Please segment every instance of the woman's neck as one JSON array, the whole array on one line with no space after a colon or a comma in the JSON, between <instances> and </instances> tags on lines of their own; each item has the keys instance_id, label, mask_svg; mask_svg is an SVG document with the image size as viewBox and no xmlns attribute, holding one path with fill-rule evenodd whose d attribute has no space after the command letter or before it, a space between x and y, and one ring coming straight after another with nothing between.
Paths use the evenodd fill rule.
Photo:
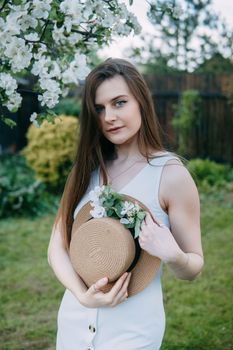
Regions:
<instances>
[{"instance_id":1,"label":"woman's neck","mask_svg":"<svg viewBox=\"0 0 233 350\"><path fill-rule=\"evenodd\" d=\"M117 160L120 161L126 161L134 159L140 159L144 158L140 151L136 142L134 142L130 144L118 145L116 147Z\"/></svg>"}]
</instances>

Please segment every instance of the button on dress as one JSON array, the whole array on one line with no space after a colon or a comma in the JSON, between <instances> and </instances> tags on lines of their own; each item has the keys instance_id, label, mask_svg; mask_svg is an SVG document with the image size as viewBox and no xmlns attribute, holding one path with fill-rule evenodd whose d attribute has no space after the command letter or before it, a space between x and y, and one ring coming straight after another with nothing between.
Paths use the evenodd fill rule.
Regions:
<instances>
[{"instance_id":1,"label":"button on dress","mask_svg":"<svg viewBox=\"0 0 233 350\"><path fill-rule=\"evenodd\" d=\"M58 325L57 335L56 350L159 350L163 339L165 328L165 317L161 284L162 262L160 268L154 278L144 290L133 296L115 307L88 308L82 305L74 295L67 289L64 294L59 308L57 321ZM154 158L119 192L133 197L145 204L150 210L154 217L161 221L170 228L168 216L163 210L160 205L158 195L161 176L164 164L169 160L178 158L167 152L162 157ZM99 184L99 176L98 169L92 173L91 180L87 191L78 205L74 213L74 218L82 206L89 201L89 191Z\"/></svg>"}]
</instances>

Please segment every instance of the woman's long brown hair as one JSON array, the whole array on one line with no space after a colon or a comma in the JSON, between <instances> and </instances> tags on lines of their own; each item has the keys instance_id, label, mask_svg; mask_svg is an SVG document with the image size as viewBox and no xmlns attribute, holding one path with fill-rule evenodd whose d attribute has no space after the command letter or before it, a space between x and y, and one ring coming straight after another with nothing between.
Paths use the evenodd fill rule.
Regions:
<instances>
[{"instance_id":1,"label":"woman's long brown hair","mask_svg":"<svg viewBox=\"0 0 233 350\"><path fill-rule=\"evenodd\" d=\"M102 135L98 118L95 108L95 97L96 91L100 84L106 79L110 79L116 75L121 75L125 80L131 92L139 103L142 120L141 126L138 137L138 144L141 154L149 161L154 151L161 151L163 148L160 136L160 127L154 110L153 103L150 92L143 78L134 66L126 60L109 58L92 70L86 80L82 100L82 105L80 117L80 135L73 167L67 179L56 218L55 219L55 225L59 225L66 248L69 249L73 220L74 211L87 189L91 178L91 174L99 165L101 174L103 174L103 183L107 185L107 176L105 162L108 159L113 159L115 156L115 146Z\"/></svg>"}]
</instances>

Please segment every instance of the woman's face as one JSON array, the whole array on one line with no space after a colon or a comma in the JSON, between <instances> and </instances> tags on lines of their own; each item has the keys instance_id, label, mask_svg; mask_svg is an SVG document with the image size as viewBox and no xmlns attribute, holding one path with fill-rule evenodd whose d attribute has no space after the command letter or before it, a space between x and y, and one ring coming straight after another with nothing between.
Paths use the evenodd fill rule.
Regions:
<instances>
[{"instance_id":1,"label":"woman's face","mask_svg":"<svg viewBox=\"0 0 233 350\"><path fill-rule=\"evenodd\" d=\"M126 82L122 76L117 75L112 78L107 79L96 89L95 107L100 119L101 129L104 136L113 144L120 145L131 142L136 138L141 125L141 115L138 102L130 91Z\"/></svg>"}]
</instances>

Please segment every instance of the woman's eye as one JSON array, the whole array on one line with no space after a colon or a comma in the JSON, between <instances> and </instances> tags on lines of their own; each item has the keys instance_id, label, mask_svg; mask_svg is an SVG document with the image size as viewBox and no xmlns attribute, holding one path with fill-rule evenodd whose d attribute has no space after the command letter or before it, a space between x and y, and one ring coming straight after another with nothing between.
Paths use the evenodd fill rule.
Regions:
<instances>
[{"instance_id":1,"label":"woman's eye","mask_svg":"<svg viewBox=\"0 0 233 350\"><path fill-rule=\"evenodd\" d=\"M123 106L127 101L123 100L120 100L116 102L116 106L119 107Z\"/></svg>"}]
</instances>

